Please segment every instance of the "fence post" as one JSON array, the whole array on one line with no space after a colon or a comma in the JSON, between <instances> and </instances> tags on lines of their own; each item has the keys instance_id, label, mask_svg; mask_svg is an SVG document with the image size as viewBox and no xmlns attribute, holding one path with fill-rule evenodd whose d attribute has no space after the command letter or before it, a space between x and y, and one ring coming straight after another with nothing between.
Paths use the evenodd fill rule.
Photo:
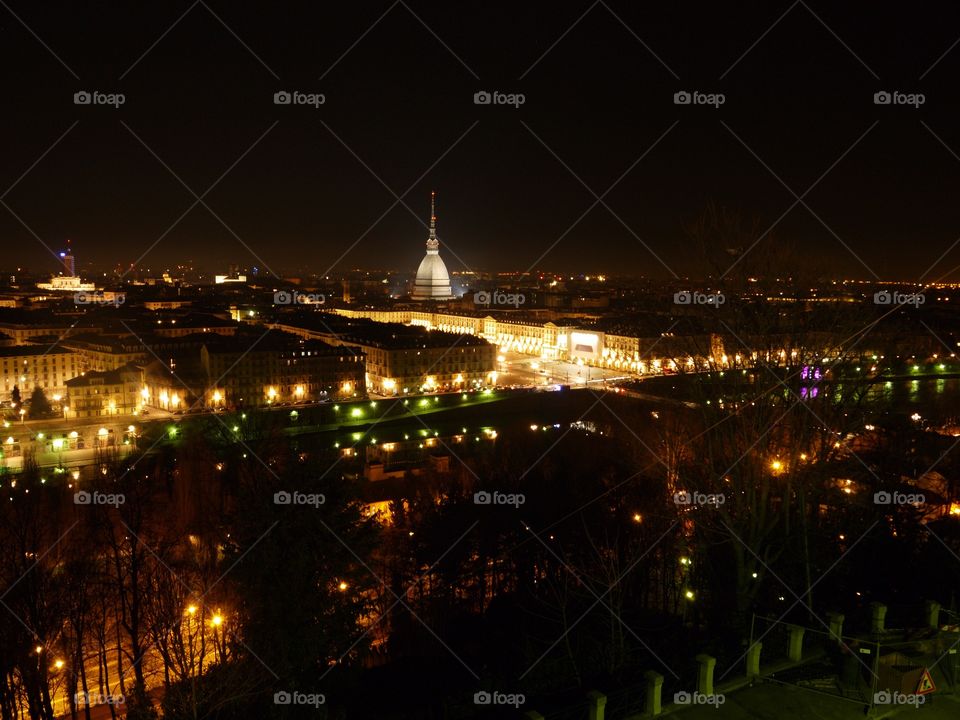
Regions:
<instances>
[{"instance_id":1,"label":"fence post","mask_svg":"<svg viewBox=\"0 0 960 720\"><path fill-rule=\"evenodd\" d=\"M646 684L645 711L645 715L650 717L659 716L662 712L662 687L664 679L663 675L651 670L645 672Z\"/></svg>"},{"instance_id":2,"label":"fence post","mask_svg":"<svg viewBox=\"0 0 960 720\"><path fill-rule=\"evenodd\" d=\"M940 603L930 600L925 602L925 608L928 627L932 629L939 629L940 624L939 620L941 607Z\"/></svg>"},{"instance_id":3,"label":"fence post","mask_svg":"<svg viewBox=\"0 0 960 720\"><path fill-rule=\"evenodd\" d=\"M796 662L800 662L802 658L803 639L805 631L805 627L790 624L789 629L790 633L789 638L788 656L791 661Z\"/></svg>"},{"instance_id":4,"label":"fence post","mask_svg":"<svg viewBox=\"0 0 960 720\"><path fill-rule=\"evenodd\" d=\"M878 602L873 602L870 604L871 610L871 632L881 634L885 632L885 618L887 610L887 606L885 604Z\"/></svg>"},{"instance_id":5,"label":"fence post","mask_svg":"<svg viewBox=\"0 0 960 720\"><path fill-rule=\"evenodd\" d=\"M831 639L835 640L838 644L842 643L842 635L843 625L845 618L843 614L835 612L828 612L827 615L829 622L829 630Z\"/></svg>"},{"instance_id":6,"label":"fence post","mask_svg":"<svg viewBox=\"0 0 960 720\"><path fill-rule=\"evenodd\" d=\"M761 642L756 642L749 647L746 657L746 674L748 678L753 678L759 676L760 672L760 663L762 644Z\"/></svg>"},{"instance_id":7,"label":"fence post","mask_svg":"<svg viewBox=\"0 0 960 720\"><path fill-rule=\"evenodd\" d=\"M588 720L604 720L605 708L607 701L607 696L597 691L589 691L587 695L589 705L588 714Z\"/></svg>"},{"instance_id":8,"label":"fence post","mask_svg":"<svg viewBox=\"0 0 960 720\"><path fill-rule=\"evenodd\" d=\"M698 673L698 684L697 689L700 694L711 696L714 694L714 672L716 661L714 657L702 653L694 657L699 664Z\"/></svg>"}]
</instances>

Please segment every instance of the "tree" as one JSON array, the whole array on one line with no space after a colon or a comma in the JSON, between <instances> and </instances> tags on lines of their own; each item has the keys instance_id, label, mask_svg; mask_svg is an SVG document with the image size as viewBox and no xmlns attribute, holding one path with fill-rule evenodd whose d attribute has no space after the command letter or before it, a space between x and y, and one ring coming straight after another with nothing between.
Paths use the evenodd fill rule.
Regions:
<instances>
[{"instance_id":1,"label":"tree","mask_svg":"<svg viewBox=\"0 0 960 720\"><path fill-rule=\"evenodd\" d=\"M21 393L19 388L16 384L12 389L11 394L11 401L15 409L17 407L21 404Z\"/></svg>"},{"instance_id":2,"label":"tree","mask_svg":"<svg viewBox=\"0 0 960 720\"><path fill-rule=\"evenodd\" d=\"M36 386L32 392L28 414L29 419L41 419L49 417L53 414L53 410L42 387Z\"/></svg>"}]
</instances>

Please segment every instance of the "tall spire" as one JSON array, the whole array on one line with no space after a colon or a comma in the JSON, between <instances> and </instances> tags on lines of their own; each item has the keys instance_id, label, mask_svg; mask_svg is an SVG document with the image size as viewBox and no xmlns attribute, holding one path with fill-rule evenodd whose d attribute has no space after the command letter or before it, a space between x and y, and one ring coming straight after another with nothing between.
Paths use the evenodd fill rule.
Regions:
<instances>
[{"instance_id":1,"label":"tall spire","mask_svg":"<svg viewBox=\"0 0 960 720\"><path fill-rule=\"evenodd\" d=\"M439 241L436 234L436 220L435 201L436 191L431 191L431 213L428 239L426 244L428 251L437 251L439 248Z\"/></svg>"}]
</instances>

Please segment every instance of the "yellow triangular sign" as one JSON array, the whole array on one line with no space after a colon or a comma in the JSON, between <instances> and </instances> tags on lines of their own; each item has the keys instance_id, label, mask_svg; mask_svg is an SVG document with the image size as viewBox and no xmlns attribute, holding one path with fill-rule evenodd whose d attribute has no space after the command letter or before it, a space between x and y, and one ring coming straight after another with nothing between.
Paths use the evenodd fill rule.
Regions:
<instances>
[{"instance_id":1,"label":"yellow triangular sign","mask_svg":"<svg viewBox=\"0 0 960 720\"><path fill-rule=\"evenodd\" d=\"M923 695L932 693L936 691L936 688L931 675L928 669L924 668L915 695Z\"/></svg>"}]
</instances>

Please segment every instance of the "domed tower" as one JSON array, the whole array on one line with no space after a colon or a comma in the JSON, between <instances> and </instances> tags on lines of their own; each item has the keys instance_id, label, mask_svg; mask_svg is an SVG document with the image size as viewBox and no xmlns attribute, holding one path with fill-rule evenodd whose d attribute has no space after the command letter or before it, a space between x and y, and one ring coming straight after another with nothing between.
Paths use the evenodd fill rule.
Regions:
<instances>
[{"instance_id":1,"label":"domed tower","mask_svg":"<svg viewBox=\"0 0 960 720\"><path fill-rule=\"evenodd\" d=\"M439 254L439 242L436 231L435 192L431 192L431 213L429 233L426 243L426 254L419 266L416 277L412 298L416 300L448 300L454 298L451 287L447 269Z\"/></svg>"}]
</instances>

